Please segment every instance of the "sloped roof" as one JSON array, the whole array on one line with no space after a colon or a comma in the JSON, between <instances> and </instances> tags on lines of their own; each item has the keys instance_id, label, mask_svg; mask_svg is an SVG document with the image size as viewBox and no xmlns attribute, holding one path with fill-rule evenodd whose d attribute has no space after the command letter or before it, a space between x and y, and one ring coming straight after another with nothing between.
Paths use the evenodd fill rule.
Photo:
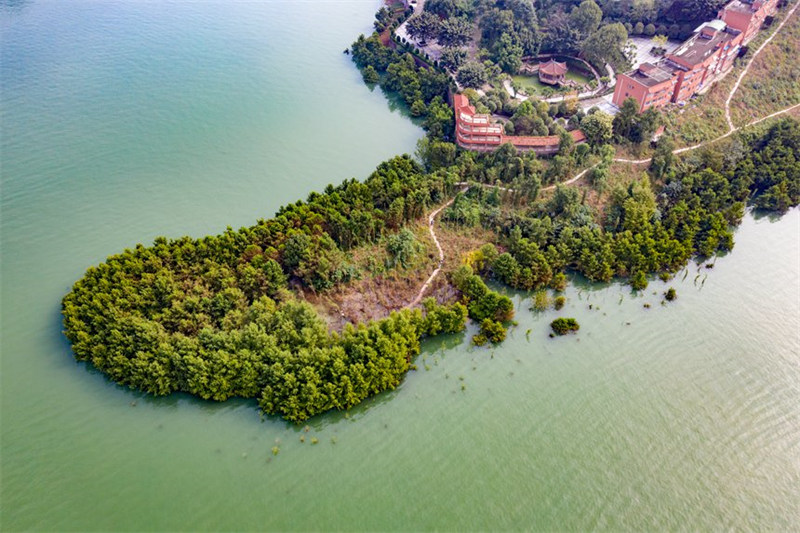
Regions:
<instances>
[{"instance_id":1,"label":"sloped roof","mask_svg":"<svg viewBox=\"0 0 800 533\"><path fill-rule=\"evenodd\" d=\"M516 146L531 147L554 147L560 145L560 138L558 135L546 136L511 136L503 135L503 141L511 143ZM580 130L574 130L569 132L575 143L579 143L586 140L585 134Z\"/></svg>"},{"instance_id":2,"label":"sloped roof","mask_svg":"<svg viewBox=\"0 0 800 533\"><path fill-rule=\"evenodd\" d=\"M566 63L561 63L552 59L545 63L540 63L539 67L539 71L551 76L556 76L565 74L568 70Z\"/></svg>"}]
</instances>

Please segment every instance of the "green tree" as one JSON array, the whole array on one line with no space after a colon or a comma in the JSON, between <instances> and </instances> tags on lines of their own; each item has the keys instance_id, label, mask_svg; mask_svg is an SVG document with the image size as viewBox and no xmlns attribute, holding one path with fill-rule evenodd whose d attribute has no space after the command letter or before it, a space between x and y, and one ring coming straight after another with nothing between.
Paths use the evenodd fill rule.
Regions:
<instances>
[{"instance_id":1,"label":"green tree","mask_svg":"<svg viewBox=\"0 0 800 533\"><path fill-rule=\"evenodd\" d=\"M510 34L503 34L492 48L492 58L497 65L505 72L515 74L518 72L522 64L523 49Z\"/></svg>"},{"instance_id":2,"label":"green tree","mask_svg":"<svg viewBox=\"0 0 800 533\"><path fill-rule=\"evenodd\" d=\"M363 78L366 83L374 84L380 82L380 77L378 73L372 65L367 65L362 71Z\"/></svg>"},{"instance_id":3,"label":"green tree","mask_svg":"<svg viewBox=\"0 0 800 533\"><path fill-rule=\"evenodd\" d=\"M485 318L481 323L481 334L493 344L497 344L505 340L506 336L506 329L501 322L495 321L489 318Z\"/></svg>"},{"instance_id":4,"label":"green tree","mask_svg":"<svg viewBox=\"0 0 800 533\"><path fill-rule=\"evenodd\" d=\"M425 4L425 10L440 16L444 19L447 19L452 17L472 14L473 8L470 2L463 0L428 0Z\"/></svg>"},{"instance_id":5,"label":"green tree","mask_svg":"<svg viewBox=\"0 0 800 533\"><path fill-rule=\"evenodd\" d=\"M627 32L622 24L614 23L602 27L585 40L581 49L587 60L597 65L602 65L608 62L618 70L624 70L628 65L628 61L623 53L622 49L628 38Z\"/></svg>"},{"instance_id":6,"label":"green tree","mask_svg":"<svg viewBox=\"0 0 800 533\"><path fill-rule=\"evenodd\" d=\"M655 47L664 47L667 43L669 38L665 35L662 34L653 36L652 41Z\"/></svg>"},{"instance_id":7,"label":"green tree","mask_svg":"<svg viewBox=\"0 0 800 533\"><path fill-rule=\"evenodd\" d=\"M411 104L410 111L412 116L417 117L424 115L426 113L427 109L422 99L417 99Z\"/></svg>"},{"instance_id":8,"label":"green tree","mask_svg":"<svg viewBox=\"0 0 800 533\"><path fill-rule=\"evenodd\" d=\"M427 132L429 137L433 139L444 139L450 137L454 130L454 118L452 109L444 101L440 96L435 96L427 107L427 116L423 125Z\"/></svg>"},{"instance_id":9,"label":"green tree","mask_svg":"<svg viewBox=\"0 0 800 533\"><path fill-rule=\"evenodd\" d=\"M485 67L481 64L476 62L469 62L459 69L457 76L459 83L465 87L478 88L485 84L488 78Z\"/></svg>"},{"instance_id":10,"label":"green tree","mask_svg":"<svg viewBox=\"0 0 800 533\"><path fill-rule=\"evenodd\" d=\"M545 45L546 49L565 54L571 54L579 51L581 41L585 38L578 30L573 27L569 17L563 13L555 12L548 17L548 31L546 35Z\"/></svg>"},{"instance_id":11,"label":"green tree","mask_svg":"<svg viewBox=\"0 0 800 533\"><path fill-rule=\"evenodd\" d=\"M427 44L428 40L436 38L439 34L441 23L439 17L427 11L424 11L417 16L409 20L405 27L409 36L419 41L423 45Z\"/></svg>"},{"instance_id":12,"label":"green tree","mask_svg":"<svg viewBox=\"0 0 800 533\"><path fill-rule=\"evenodd\" d=\"M579 32L582 38L586 38L598 29L603 15L601 8L592 0L585 0L571 10L569 17L569 22L572 27Z\"/></svg>"},{"instance_id":13,"label":"green tree","mask_svg":"<svg viewBox=\"0 0 800 533\"><path fill-rule=\"evenodd\" d=\"M451 71L456 71L463 65L467 58L467 50L460 48L447 48L441 52L440 63L446 68Z\"/></svg>"},{"instance_id":14,"label":"green tree","mask_svg":"<svg viewBox=\"0 0 800 533\"><path fill-rule=\"evenodd\" d=\"M583 118L581 122L581 129L587 137L587 141L594 146L598 146L603 145L611 141L613 134L613 117L605 112L598 111Z\"/></svg>"},{"instance_id":15,"label":"green tree","mask_svg":"<svg viewBox=\"0 0 800 533\"><path fill-rule=\"evenodd\" d=\"M472 25L466 18L458 17L447 19L441 22L437 39L440 45L448 48L465 46L471 41Z\"/></svg>"},{"instance_id":16,"label":"green tree","mask_svg":"<svg viewBox=\"0 0 800 533\"><path fill-rule=\"evenodd\" d=\"M639 103L633 98L628 98L624 100L619 112L615 116L613 120L613 132L618 139L629 138L634 128L639 109Z\"/></svg>"},{"instance_id":17,"label":"green tree","mask_svg":"<svg viewBox=\"0 0 800 533\"><path fill-rule=\"evenodd\" d=\"M651 160L649 171L657 179L664 178L672 168L675 158L673 154L674 147L674 143L670 137L662 136L657 143L655 152Z\"/></svg>"},{"instance_id":18,"label":"green tree","mask_svg":"<svg viewBox=\"0 0 800 533\"><path fill-rule=\"evenodd\" d=\"M573 318L565 318L561 317L563 318L558 318L551 322L551 328L555 334L561 336L573 332L577 332L580 328L578 322Z\"/></svg>"},{"instance_id":19,"label":"green tree","mask_svg":"<svg viewBox=\"0 0 800 533\"><path fill-rule=\"evenodd\" d=\"M405 227L399 232L388 237L386 245L386 250L388 254L387 267L394 268L398 266L405 268L409 267L413 258L417 252L420 246L413 233Z\"/></svg>"}]
</instances>

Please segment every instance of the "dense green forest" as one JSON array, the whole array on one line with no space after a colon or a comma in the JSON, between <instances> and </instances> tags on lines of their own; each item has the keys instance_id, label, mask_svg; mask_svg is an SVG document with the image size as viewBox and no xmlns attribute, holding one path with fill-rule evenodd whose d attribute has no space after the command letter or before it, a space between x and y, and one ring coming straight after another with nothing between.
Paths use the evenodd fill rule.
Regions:
<instances>
[{"instance_id":1,"label":"dense green forest","mask_svg":"<svg viewBox=\"0 0 800 533\"><path fill-rule=\"evenodd\" d=\"M519 207L524 188L515 170L525 168L525 155L521 156L508 147L477 158L475 175L485 183L503 183L515 187L504 203L497 188L475 187L457 196L452 206L444 212L443 221L460 226L482 226L495 232L505 252L487 251L482 272L516 288L528 290L540 288L552 283L557 273L568 269L580 272L590 279L608 281L615 276L629 277L634 288L646 288L648 273L677 271L694 255L708 256L733 248L732 226L739 223L749 199L756 207L782 212L800 202L800 122L786 118L760 137L747 136L731 145L732 150L725 154L716 148L708 148L699 158L680 161L663 148L658 153L647 176L625 187L619 186L608 192L608 200L601 214L585 203L579 188L559 186L550 197ZM601 164L595 172L604 173Z\"/></svg>"},{"instance_id":2,"label":"dense green forest","mask_svg":"<svg viewBox=\"0 0 800 533\"><path fill-rule=\"evenodd\" d=\"M349 261L347 250L398 231L406 222L422 217L430 206L453 194L452 177L427 173L412 159L405 155L383 163L364 184L352 179L283 208L273 218L250 227L200 239L157 239L151 248L140 245L90 269L63 300L64 327L77 359L89 361L116 381L160 396L182 390L207 399L224 400L232 396L257 397L262 410L299 421L331 408L345 409L378 392L395 387L405 374L423 336L463 330L467 314L476 315L475 299L489 312L503 301L494 291L485 291L461 303L443 306L427 300L424 315L418 310L401 311L377 323L347 327L340 333L329 333L327 325L308 304L298 301L290 289L294 285L321 292L361 275ZM506 319L509 313L496 312L491 316Z\"/></svg>"}]
</instances>

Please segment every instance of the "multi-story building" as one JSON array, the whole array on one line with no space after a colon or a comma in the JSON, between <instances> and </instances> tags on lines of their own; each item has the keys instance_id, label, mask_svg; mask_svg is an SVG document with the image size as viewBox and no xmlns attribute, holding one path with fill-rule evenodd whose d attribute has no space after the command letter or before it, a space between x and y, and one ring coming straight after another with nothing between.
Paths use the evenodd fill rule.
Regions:
<instances>
[{"instance_id":1,"label":"multi-story building","mask_svg":"<svg viewBox=\"0 0 800 533\"><path fill-rule=\"evenodd\" d=\"M477 114L475 109L469 102L468 98L462 94L455 94L454 99L454 105L456 128L456 139L459 145L475 147L477 149L485 148L492 149L502 144L503 132L503 126L498 124L492 124L489 115Z\"/></svg>"},{"instance_id":2,"label":"multi-story building","mask_svg":"<svg viewBox=\"0 0 800 533\"><path fill-rule=\"evenodd\" d=\"M692 37L671 53L667 55L664 61L669 67L674 69L677 78L675 90L671 100L675 103L683 103L725 73L732 67L742 42L742 33L738 30L727 27L725 23L719 20L715 20L701 25Z\"/></svg>"},{"instance_id":3,"label":"multi-story building","mask_svg":"<svg viewBox=\"0 0 800 533\"><path fill-rule=\"evenodd\" d=\"M683 103L724 75L732 66L743 44L753 38L767 17L776 14L778 0L734 0L719 11L719 19L702 24L687 41L655 64L645 63L633 71L618 75L612 102L619 107L628 98L634 98L639 104L639 113L651 107L660 107L670 103Z\"/></svg>"},{"instance_id":4,"label":"multi-story building","mask_svg":"<svg viewBox=\"0 0 800 533\"><path fill-rule=\"evenodd\" d=\"M660 107L671 101L677 81L674 70L664 66L644 63L636 70L623 74L618 74L612 102L619 106L628 98L634 98L639 104L640 113L651 107Z\"/></svg>"},{"instance_id":5,"label":"multi-story building","mask_svg":"<svg viewBox=\"0 0 800 533\"><path fill-rule=\"evenodd\" d=\"M454 99L454 107L456 127L456 141L461 147L478 151L491 151L505 143L510 143L520 150L530 150L540 155L551 155L558 152L561 139L557 136L514 136L504 135L503 125L493 123L489 115L477 113L475 108L469 102L468 98L462 94L455 94ZM582 131L575 130L569 133L576 144L585 142L586 138Z\"/></svg>"},{"instance_id":6,"label":"multi-story building","mask_svg":"<svg viewBox=\"0 0 800 533\"><path fill-rule=\"evenodd\" d=\"M767 17L774 16L778 8L778 0L735 0L725 5L719 12L718 17L730 27L738 30L743 33L743 43L746 44L756 35Z\"/></svg>"}]
</instances>

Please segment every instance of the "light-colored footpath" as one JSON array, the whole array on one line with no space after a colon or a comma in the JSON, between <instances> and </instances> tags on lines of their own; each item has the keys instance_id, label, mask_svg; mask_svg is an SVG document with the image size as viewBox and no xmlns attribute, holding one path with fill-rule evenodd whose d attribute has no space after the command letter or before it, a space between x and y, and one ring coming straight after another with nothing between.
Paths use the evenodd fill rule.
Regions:
<instances>
[{"instance_id":1,"label":"light-colored footpath","mask_svg":"<svg viewBox=\"0 0 800 533\"><path fill-rule=\"evenodd\" d=\"M438 251L439 259L438 266L432 273L422 286L413 301L409 303L406 307L411 308L419 304L423 297L425 292L440 272L444 262L444 253L434 230L435 219L438 214L453 203L454 199L451 199L431 213L428 218L428 225L430 234Z\"/></svg>"}]
</instances>

